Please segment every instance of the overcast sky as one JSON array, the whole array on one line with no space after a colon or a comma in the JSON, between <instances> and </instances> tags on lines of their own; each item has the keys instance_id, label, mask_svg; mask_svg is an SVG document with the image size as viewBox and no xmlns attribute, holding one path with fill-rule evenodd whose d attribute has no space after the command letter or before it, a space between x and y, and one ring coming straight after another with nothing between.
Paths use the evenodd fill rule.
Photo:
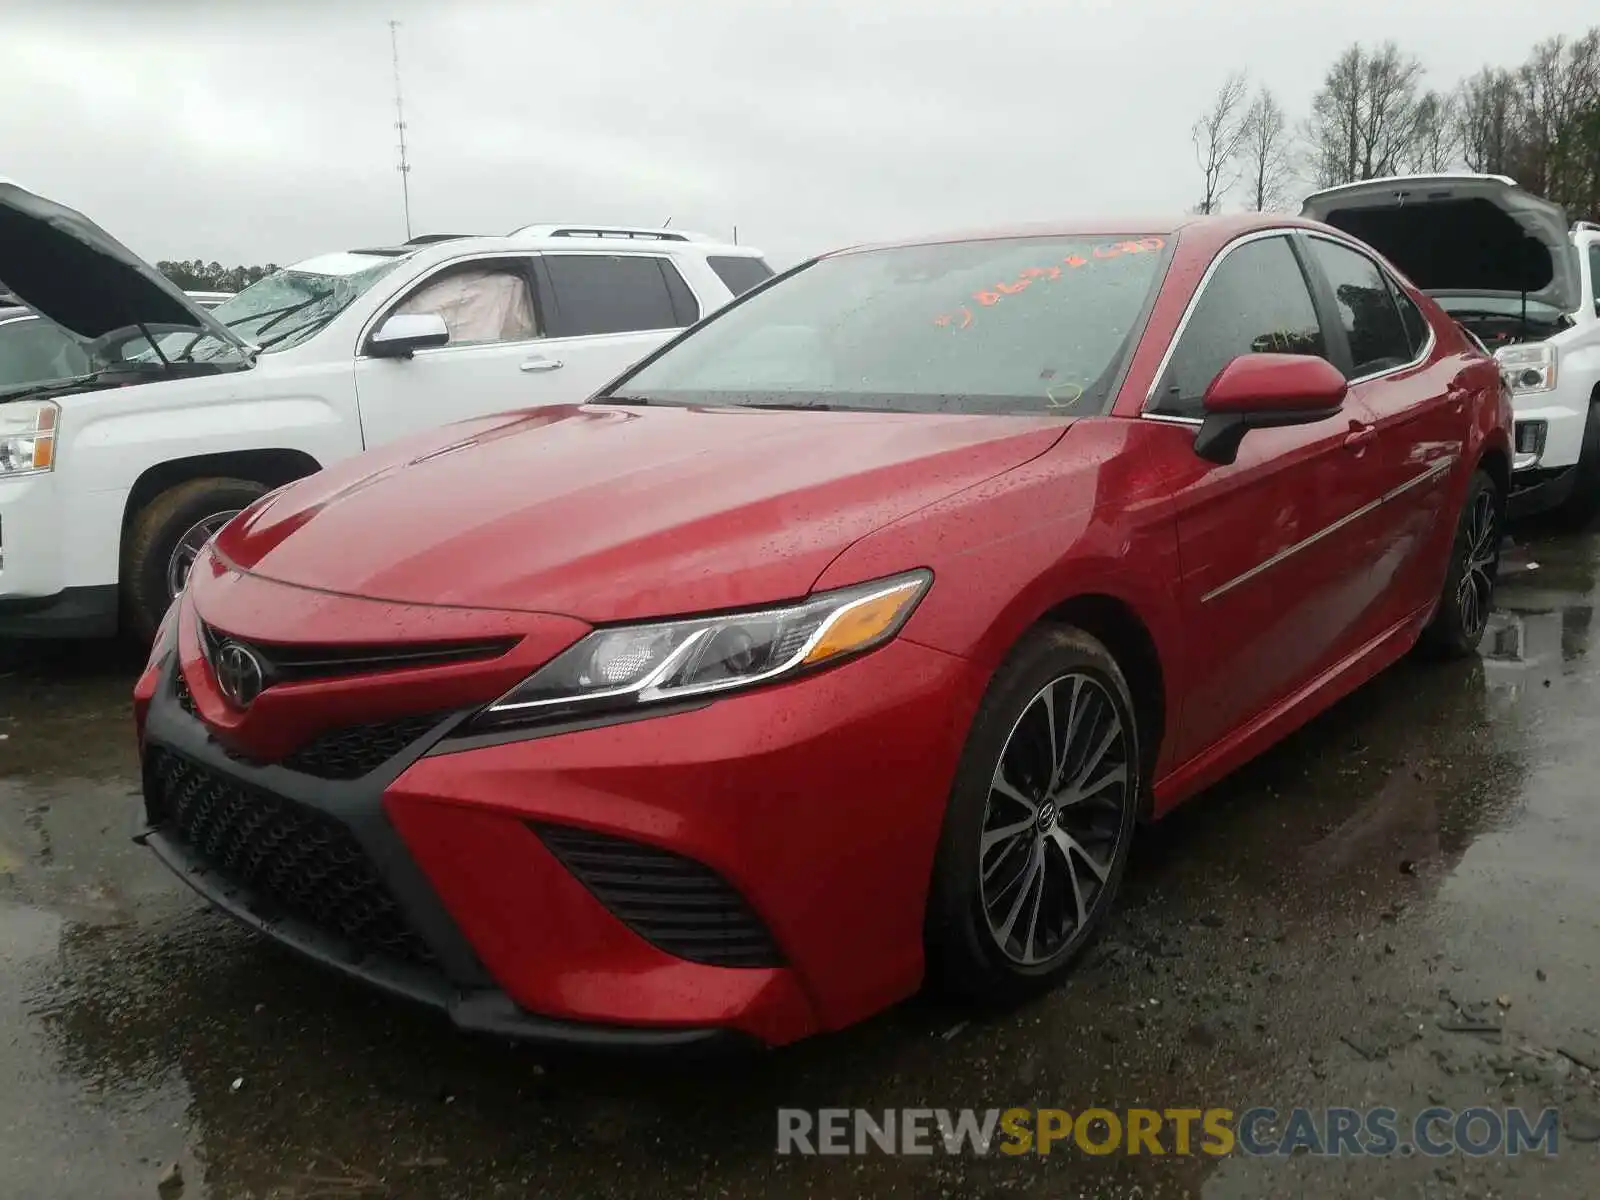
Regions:
<instances>
[{"instance_id":1,"label":"overcast sky","mask_svg":"<svg viewBox=\"0 0 1600 1200\"><path fill-rule=\"evenodd\" d=\"M1594 0L1550 0L1508 7L1502 0L1224 0L793 0L530 0L514 5L461 0L256 0L1 0L0 173L86 213L145 257L284 263L319 252L404 236L395 140L388 18L399 19L415 232L501 232L538 220L614 221L738 233L783 261L856 240L1063 215L1180 212L1200 198L1189 125L1231 67L1274 89L1297 120L1331 58L1349 41L1394 38L1428 64L1430 85L1443 88L1486 62L1514 64L1536 40L1600 21Z\"/></svg>"}]
</instances>

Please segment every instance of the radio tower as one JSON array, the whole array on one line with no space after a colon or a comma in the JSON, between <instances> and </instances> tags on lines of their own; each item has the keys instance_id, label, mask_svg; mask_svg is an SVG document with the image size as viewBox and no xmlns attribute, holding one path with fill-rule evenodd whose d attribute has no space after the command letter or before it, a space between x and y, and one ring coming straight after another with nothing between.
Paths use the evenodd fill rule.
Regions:
<instances>
[{"instance_id":1,"label":"radio tower","mask_svg":"<svg viewBox=\"0 0 1600 1200\"><path fill-rule=\"evenodd\" d=\"M395 93L396 127L398 134L398 170L401 175L406 237L409 241L412 235L412 230L409 197L409 173L411 169L407 156L406 135L406 123L404 119L399 61L397 32L400 22L391 19L388 23L390 29Z\"/></svg>"}]
</instances>

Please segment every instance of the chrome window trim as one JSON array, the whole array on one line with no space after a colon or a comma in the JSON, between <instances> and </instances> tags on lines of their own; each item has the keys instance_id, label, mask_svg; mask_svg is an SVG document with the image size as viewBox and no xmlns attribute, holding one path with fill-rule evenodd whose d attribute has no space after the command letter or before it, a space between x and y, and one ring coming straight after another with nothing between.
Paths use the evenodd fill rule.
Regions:
<instances>
[{"instance_id":1,"label":"chrome window trim","mask_svg":"<svg viewBox=\"0 0 1600 1200\"><path fill-rule=\"evenodd\" d=\"M1409 491L1438 477L1457 461L1459 455L1451 454L1432 463L1416 475L1373 500L1293 544L1277 552L1262 562L1204 594L1201 598L1201 604L1209 603L1251 580Z\"/></svg>"},{"instance_id":2,"label":"chrome window trim","mask_svg":"<svg viewBox=\"0 0 1600 1200\"><path fill-rule=\"evenodd\" d=\"M1149 411L1156 398L1156 391L1170 364L1172 358L1200 302L1204 297L1215 275L1229 256L1240 247L1275 237L1288 239L1301 230L1294 226L1281 226L1247 233L1226 244L1213 259L1202 276L1171 337L1154 374L1139 415L1152 419L1164 418L1189 423L1200 424L1200 418L1180 418L1173 414L1162 414ZM1307 295L1315 307L1315 301L1308 284Z\"/></svg>"},{"instance_id":3,"label":"chrome window trim","mask_svg":"<svg viewBox=\"0 0 1600 1200\"><path fill-rule=\"evenodd\" d=\"M1428 337L1421 349L1412 359L1403 364L1376 372L1372 372L1349 380L1349 386L1354 386L1401 372L1414 369L1427 361L1436 346L1437 336L1432 322L1423 313L1424 321L1428 328ZM1370 252L1347 238L1315 230L1305 231L1307 239L1318 239L1335 244L1358 255L1370 262L1384 280L1399 290L1399 285L1392 272ZM1401 317L1404 328L1403 313Z\"/></svg>"}]
</instances>

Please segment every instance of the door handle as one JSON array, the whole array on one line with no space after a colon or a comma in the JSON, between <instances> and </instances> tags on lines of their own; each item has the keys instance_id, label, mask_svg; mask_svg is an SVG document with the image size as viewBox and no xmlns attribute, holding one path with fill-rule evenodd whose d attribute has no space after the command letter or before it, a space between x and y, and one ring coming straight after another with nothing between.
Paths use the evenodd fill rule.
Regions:
<instances>
[{"instance_id":1,"label":"door handle","mask_svg":"<svg viewBox=\"0 0 1600 1200\"><path fill-rule=\"evenodd\" d=\"M1347 449L1356 450L1364 449L1375 440L1377 432L1376 427L1372 425L1353 426L1345 438L1343 444Z\"/></svg>"},{"instance_id":2,"label":"door handle","mask_svg":"<svg viewBox=\"0 0 1600 1200\"><path fill-rule=\"evenodd\" d=\"M526 360L520 364L520 370L528 373L554 371L564 366L563 360L534 357Z\"/></svg>"}]
</instances>

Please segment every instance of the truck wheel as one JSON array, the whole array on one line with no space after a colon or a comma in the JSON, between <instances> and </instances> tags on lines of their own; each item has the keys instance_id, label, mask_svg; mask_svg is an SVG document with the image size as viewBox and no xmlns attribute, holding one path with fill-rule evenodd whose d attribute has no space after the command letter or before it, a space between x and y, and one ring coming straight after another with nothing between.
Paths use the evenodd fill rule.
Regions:
<instances>
[{"instance_id":1,"label":"truck wheel","mask_svg":"<svg viewBox=\"0 0 1600 1200\"><path fill-rule=\"evenodd\" d=\"M1584 437L1579 460L1574 468L1575 478L1571 493L1556 514L1557 520L1569 529L1580 530L1587 529L1600 514L1600 396L1592 399L1586 422Z\"/></svg>"},{"instance_id":2,"label":"truck wheel","mask_svg":"<svg viewBox=\"0 0 1600 1200\"><path fill-rule=\"evenodd\" d=\"M161 493L135 515L124 540L120 582L127 623L133 635L142 642L150 641L174 596L179 592L198 553L218 529L269 489L250 479L204 478L187 481Z\"/></svg>"}]
</instances>

